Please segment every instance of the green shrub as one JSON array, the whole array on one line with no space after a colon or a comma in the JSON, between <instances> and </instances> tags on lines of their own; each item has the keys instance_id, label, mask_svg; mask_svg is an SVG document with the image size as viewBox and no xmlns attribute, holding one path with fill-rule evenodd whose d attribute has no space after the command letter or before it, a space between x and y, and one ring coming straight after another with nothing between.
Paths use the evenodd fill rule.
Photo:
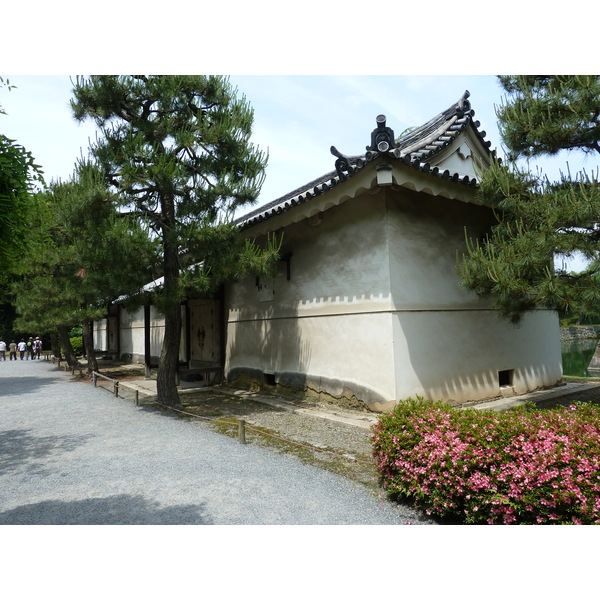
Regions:
<instances>
[{"instance_id":1,"label":"green shrub","mask_svg":"<svg viewBox=\"0 0 600 600\"><path fill-rule=\"evenodd\" d=\"M72 326L68 333L69 337L72 338L82 336L83 330L82 325Z\"/></svg>"},{"instance_id":2,"label":"green shrub","mask_svg":"<svg viewBox=\"0 0 600 600\"><path fill-rule=\"evenodd\" d=\"M83 353L83 341L82 337L76 336L78 337L71 337L70 339L71 345L76 356L81 356Z\"/></svg>"},{"instance_id":3,"label":"green shrub","mask_svg":"<svg viewBox=\"0 0 600 600\"><path fill-rule=\"evenodd\" d=\"M600 409L594 405L581 404L550 410L520 410L497 413L485 411L461 410L419 399L401 402L390 414L383 416L373 429L373 453L384 487L392 497L412 503L432 516L468 523L508 524L513 523L574 523L581 524L600 523Z\"/></svg>"}]
</instances>

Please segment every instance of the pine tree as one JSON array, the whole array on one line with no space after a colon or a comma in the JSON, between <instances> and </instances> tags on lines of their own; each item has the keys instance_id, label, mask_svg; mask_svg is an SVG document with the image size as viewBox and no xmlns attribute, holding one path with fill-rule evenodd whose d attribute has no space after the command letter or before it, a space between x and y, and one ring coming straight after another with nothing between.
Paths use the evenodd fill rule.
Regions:
<instances>
[{"instance_id":1,"label":"pine tree","mask_svg":"<svg viewBox=\"0 0 600 600\"><path fill-rule=\"evenodd\" d=\"M13 326L14 310L10 288L15 279L21 261L30 223L35 216L36 204L34 188L37 184L43 184L43 174L40 166L36 164L33 155L16 141L0 134L0 336L6 339L14 336ZM14 89L9 80L0 77L0 88ZM0 103L0 115L6 114Z\"/></svg>"},{"instance_id":2,"label":"pine tree","mask_svg":"<svg viewBox=\"0 0 600 600\"><path fill-rule=\"evenodd\" d=\"M78 363L67 334L71 326L82 324L88 360L88 370L99 370L94 354L90 321L103 317L109 302L124 294L132 294L133 303L138 289L152 274L151 267L155 261L155 245L132 219L118 212L101 174L92 163L80 162L72 179L65 183L53 182L46 191L38 195L38 218L31 223L20 271L20 281L13 286L18 317L16 325L24 331L57 332L69 366ZM132 272L119 268L120 264L134 262L137 268Z\"/></svg>"},{"instance_id":3,"label":"pine tree","mask_svg":"<svg viewBox=\"0 0 600 600\"><path fill-rule=\"evenodd\" d=\"M582 151L595 157L600 151L600 76L507 76L498 78L508 96L497 112L502 139L510 152L506 166L496 161L484 175L478 193L482 202L494 207L497 220L491 234L483 242L469 243L469 254L458 268L466 288L492 299L492 306L513 322L518 322L525 312L540 307L566 312L575 309L596 313L600 300L600 284L597 275L600 270L600 191L597 174L582 172L572 175L568 170L556 181L538 176L520 166L519 159L558 154L562 151ZM581 273L568 272L565 267L555 263L562 256L570 256L578 251L588 260L588 267Z\"/></svg>"},{"instance_id":4,"label":"pine tree","mask_svg":"<svg viewBox=\"0 0 600 600\"><path fill-rule=\"evenodd\" d=\"M107 181L115 191L120 209L135 217L161 243L163 287L155 292L153 300L165 318L165 332L159 363L157 390L159 401L167 405L179 404L176 377L182 323L180 303L189 288L207 292L224 280L241 276L249 269L268 269L277 255L277 247L273 244L261 250L251 242L241 244L231 217L237 208L255 202L263 180L266 156L249 142L254 113L244 98L238 98L236 92L225 78L213 76L93 76L87 79L78 79L74 88L73 112L77 119L93 118L102 135L90 151L102 167Z\"/></svg>"},{"instance_id":5,"label":"pine tree","mask_svg":"<svg viewBox=\"0 0 600 600\"><path fill-rule=\"evenodd\" d=\"M43 175L40 166L36 164L32 154L17 142L0 134L0 278L5 278L15 262L19 261L22 238L26 234L33 186L36 182L43 183ZM0 76L0 88L5 87L9 90L14 88L9 81ZM0 115L6 114L4 110L0 104Z\"/></svg>"}]
</instances>

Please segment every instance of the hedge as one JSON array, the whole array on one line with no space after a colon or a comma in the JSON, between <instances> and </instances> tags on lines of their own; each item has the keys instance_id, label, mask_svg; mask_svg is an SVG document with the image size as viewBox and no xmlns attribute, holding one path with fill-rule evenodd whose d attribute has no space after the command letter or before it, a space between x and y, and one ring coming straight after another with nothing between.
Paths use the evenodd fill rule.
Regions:
<instances>
[{"instance_id":1,"label":"hedge","mask_svg":"<svg viewBox=\"0 0 600 600\"><path fill-rule=\"evenodd\" d=\"M549 410L521 409L497 413L472 409L458 409L418 398L400 402L391 413L382 417L372 430L373 454L383 486L391 497L408 502L439 519L472 524L556 524L560 523L591 524L600 522L600 407L590 404L581 404Z\"/></svg>"},{"instance_id":2,"label":"hedge","mask_svg":"<svg viewBox=\"0 0 600 600\"><path fill-rule=\"evenodd\" d=\"M83 340L81 336L75 336L77 337L72 337L71 336L70 341L73 351L74 352L76 356L81 356L83 353Z\"/></svg>"}]
</instances>

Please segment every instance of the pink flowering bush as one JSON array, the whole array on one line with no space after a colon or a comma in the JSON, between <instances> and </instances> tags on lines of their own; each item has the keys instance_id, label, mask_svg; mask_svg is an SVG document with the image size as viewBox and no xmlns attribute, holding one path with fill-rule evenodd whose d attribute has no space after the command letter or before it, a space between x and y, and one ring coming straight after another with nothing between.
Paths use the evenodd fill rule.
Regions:
<instances>
[{"instance_id":1,"label":"pink flowering bush","mask_svg":"<svg viewBox=\"0 0 600 600\"><path fill-rule=\"evenodd\" d=\"M549 524L566 523L585 524L600 523L600 407L583 404L549 410L524 409L497 413L472 409L462 410L418 398L399 403L391 413L382 417L372 430L373 455L384 487L389 494L399 500L409 501L430 515L441 519L474 524Z\"/></svg>"}]
</instances>

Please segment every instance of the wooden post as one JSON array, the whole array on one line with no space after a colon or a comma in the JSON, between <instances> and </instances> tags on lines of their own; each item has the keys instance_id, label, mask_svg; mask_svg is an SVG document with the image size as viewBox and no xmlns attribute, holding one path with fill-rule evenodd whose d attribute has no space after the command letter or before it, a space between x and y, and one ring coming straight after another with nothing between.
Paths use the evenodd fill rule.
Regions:
<instances>
[{"instance_id":1,"label":"wooden post","mask_svg":"<svg viewBox=\"0 0 600 600\"><path fill-rule=\"evenodd\" d=\"M119 384L117 380L114 384L114 396L117 397L118 397Z\"/></svg>"},{"instance_id":2,"label":"wooden post","mask_svg":"<svg viewBox=\"0 0 600 600\"><path fill-rule=\"evenodd\" d=\"M241 419L240 419L238 423L239 423L238 432L238 439L239 443L244 444L246 443L245 434L245 421Z\"/></svg>"},{"instance_id":3,"label":"wooden post","mask_svg":"<svg viewBox=\"0 0 600 600\"><path fill-rule=\"evenodd\" d=\"M150 379L151 375L151 307L148 301L144 306L144 352L145 374L145 379Z\"/></svg>"},{"instance_id":4,"label":"wooden post","mask_svg":"<svg viewBox=\"0 0 600 600\"><path fill-rule=\"evenodd\" d=\"M139 391L137 390L135 390L135 405L138 406L139 404Z\"/></svg>"}]
</instances>

